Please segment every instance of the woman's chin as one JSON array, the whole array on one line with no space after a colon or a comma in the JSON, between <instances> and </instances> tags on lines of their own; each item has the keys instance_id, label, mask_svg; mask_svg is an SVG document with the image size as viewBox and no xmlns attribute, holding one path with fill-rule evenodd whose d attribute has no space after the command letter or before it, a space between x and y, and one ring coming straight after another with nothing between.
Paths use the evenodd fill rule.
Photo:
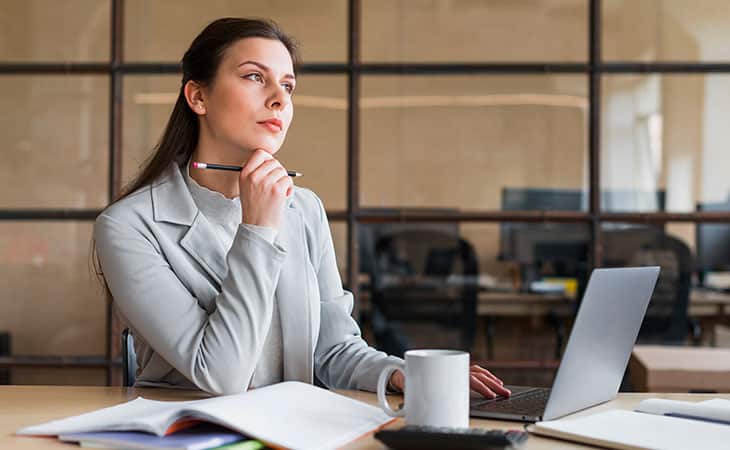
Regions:
<instances>
[{"instance_id":1,"label":"woman's chin","mask_svg":"<svg viewBox=\"0 0 730 450\"><path fill-rule=\"evenodd\" d=\"M250 145L242 146L241 149L243 152L250 155L257 150L262 150L269 154L273 156L278 151L278 147L271 148L271 146L263 144L257 145Z\"/></svg>"},{"instance_id":2,"label":"woman's chin","mask_svg":"<svg viewBox=\"0 0 730 450\"><path fill-rule=\"evenodd\" d=\"M252 143L244 147L253 151L259 149L263 150L271 155L273 155L277 153L281 145L277 142L272 142L262 141L260 142Z\"/></svg>"}]
</instances>

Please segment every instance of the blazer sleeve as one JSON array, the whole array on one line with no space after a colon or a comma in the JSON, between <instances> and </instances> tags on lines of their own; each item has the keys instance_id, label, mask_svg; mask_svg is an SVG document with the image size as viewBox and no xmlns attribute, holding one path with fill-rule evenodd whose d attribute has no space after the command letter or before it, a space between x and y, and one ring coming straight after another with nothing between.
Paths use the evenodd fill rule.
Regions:
<instances>
[{"instance_id":1,"label":"blazer sleeve","mask_svg":"<svg viewBox=\"0 0 730 450\"><path fill-rule=\"evenodd\" d=\"M402 360L370 347L362 338L360 328L351 315L353 307L353 296L351 292L343 290L341 279L337 268L334 247L326 214L322 202L318 199L320 221L319 226L321 250L319 264L315 265L320 293L320 329L314 358L315 374L328 388L345 389L357 389L375 392L377 388L377 380L382 369L387 364Z\"/></svg>"},{"instance_id":2,"label":"blazer sleeve","mask_svg":"<svg viewBox=\"0 0 730 450\"><path fill-rule=\"evenodd\" d=\"M160 356L202 390L215 394L231 394L246 390L252 376L270 326L273 308L274 293L285 254L284 250L269 243L260 235L240 225L227 258L229 270L222 284L220 293L215 300L217 307L210 315L198 304L197 300L174 273L152 237L111 216L103 213L97 219L94 230L97 254L107 283L117 307Z\"/></svg>"}]
</instances>

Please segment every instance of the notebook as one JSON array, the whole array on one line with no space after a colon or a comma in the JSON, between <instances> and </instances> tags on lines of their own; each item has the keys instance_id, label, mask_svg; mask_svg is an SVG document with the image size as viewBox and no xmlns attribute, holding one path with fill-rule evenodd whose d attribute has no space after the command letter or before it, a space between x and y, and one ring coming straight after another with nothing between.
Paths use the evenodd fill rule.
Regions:
<instances>
[{"instance_id":1,"label":"notebook","mask_svg":"<svg viewBox=\"0 0 730 450\"><path fill-rule=\"evenodd\" d=\"M291 381L276 384L238 394L191 401L175 402L149 400L140 397L125 403L80 415L23 428L17 431L17 435L60 435L72 433L110 431L141 431L160 436L168 434L178 423L192 419L213 423L261 441L270 446L301 449L333 449L344 445L364 435L376 430L395 419L388 416L379 408L306 383Z\"/></svg>"},{"instance_id":2,"label":"notebook","mask_svg":"<svg viewBox=\"0 0 730 450\"><path fill-rule=\"evenodd\" d=\"M730 441L730 426L724 422L730 419L730 401L719 399L702 402L687 402L656 399L650 399L642 401L635 411L611 410L580 418L555 420L536 423L527 427L529 432L539 435L616 449L640 450L649 449L682 450L697 448L709 449L720 448L727 448Z\"/></svg>"}]
</instances>

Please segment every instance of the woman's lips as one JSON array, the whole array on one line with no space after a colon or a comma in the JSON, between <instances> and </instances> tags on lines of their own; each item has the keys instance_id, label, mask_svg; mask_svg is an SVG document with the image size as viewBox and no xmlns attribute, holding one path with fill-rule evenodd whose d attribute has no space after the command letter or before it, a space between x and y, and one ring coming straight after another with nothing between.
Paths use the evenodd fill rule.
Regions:
<instances>
[{"instance_id":1,"label":"woman's lips","mask_svg":"<svg viewBox=\"0 0 730 450\"><path fill-rule=\"evenodd\" d=\"M280 132L282 127L272 122L259 122L259 124L263 126L269 130L273 132Z\"/></svg>"},{"instance_id":2,"label":"woman's lips","mask_svg":"<svg viewBox=\"0 0 730 450\"><path fill-rule=\"evenodd\" d=\"M265 121L259 122L258 123L263 126L264 126L273 132L280 132L282 129L282 124L281 120L274 118Z\"/></svg>"}]
</instances>

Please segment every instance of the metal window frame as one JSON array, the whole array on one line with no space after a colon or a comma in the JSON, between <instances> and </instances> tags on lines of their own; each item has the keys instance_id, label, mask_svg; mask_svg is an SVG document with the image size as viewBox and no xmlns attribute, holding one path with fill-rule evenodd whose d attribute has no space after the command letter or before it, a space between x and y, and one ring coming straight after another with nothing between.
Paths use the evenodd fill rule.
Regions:
<instances>
[{"instance_id":1,"label":"metal window frame","mask_svg":"<svg viewBox=\"0 0 730 450\"><path fill-rule=\"evenodd\" d=\"M347 283L358 296L357 280L359 271L357 231L359 224L385 222L452 222L497 223L508 221L531 222L561 222L584 223L590 227L592 236L591 259L593 268L600 266L602 254L601 223L613 222L664 224L670 222L711 223L730 222L730 212L650 213L624 213L602 212L600 202L600 146L601 78L602 74L691 74L730 73L730 62L662 62L646 63L602 61L601 0L588 0L588 60L584 63L532 62L526 63L361 63L360 53L362 6L361 0L348 0L347 25L347 63L325 63L303 64L300 73L347 75L347 205L345 210L328 210L330 221L347 223ZM532 211L464 211L439 215L400 210L385 214L360 206L360 115L359 106L362 75L445 75L449 74L579 74L588 76L589 106L588 145L590 198L588 211L582 212ZM0 63L0 75L108 75L110 84L109 131L109 165L108 200L115 198L121 190L122 130L122 84L124 76L132 74L149 75L182 73L178 63L128 63L124 61L124 0L111 0L110 59L108 63ZM104 356L19 356L0 357L0 368L35 367L74 368L106 368L108 385L119 383L120 351L118 340L120 325L112 311L111 302L107 301L106 316L106 351ZM0 221L93 221L102 209L7 209L0 209Z\"/></svg>"}]
</instances>

